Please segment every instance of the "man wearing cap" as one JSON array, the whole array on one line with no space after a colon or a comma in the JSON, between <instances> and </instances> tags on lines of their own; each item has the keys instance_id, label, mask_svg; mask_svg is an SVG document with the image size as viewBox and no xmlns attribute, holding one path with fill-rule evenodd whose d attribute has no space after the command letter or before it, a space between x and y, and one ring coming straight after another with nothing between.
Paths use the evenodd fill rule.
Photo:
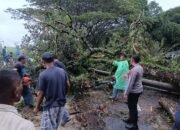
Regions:
<instances>
[{"instance_id":1,"label":"man wearing cap","mask_svg":"<svg viewBox=\"0 0 180 130\"><path fill-rule=\"evenodd\" d=\"M70 115L67 109L65 107L63 117L61 125L64 126L65 126L65 124L69 122L71 120ZM60 61L56 58L54 61L54 65L57 67L61 68L61 69L65 70L66 74L67 73L69 79L69 75L68 75L66 67L64 63ZM70 88L66 88L68 89ZM67 90L67 91L68 91L69 90Z\"/></svg>"},{"instance_id":2,"label":"man wearing cap","mask_svg":"<svg viewBox=\"0 0 180 130\"><path fill-rule=\"evenodd\" d=\"M57 59L56 60L55 58L54 63L55 66L63 69L67 72L67 70L65 64Z\"/></svg>"},{"instance_id":3,"label":"man wearing cap","mask_svg":"<svg viewBox=\"0 0 180 130\"><path fill-rule=\"evenodd\" d=\"M37 99L37 103L35 109L34 108L34 113L37 113L39 110L44 98L45 98L45 102L43 106L43 113L41 121L41 125L40 129L43 130L57 130L61 125L62 120L64 112L64 107L66 103L66 99L67 87L69 86L69 82L68 77L66 73L63 69L54 66L54 56L52 53L48 52L47 52L42 55L43 64L46 69L41 73L40 74L37 87L38 93Z\"/></svg>"},{"instance_id":4,"label":"man wearing cap","mask_svg":"<svg viewBox=\"0 0 180 130\"><path fill-rule=\"evenodd\" d=\"M27 80L27 74L25 68L26 60L26 56L22 55L20 56L19 56L17 64L16 63L15 68L17 71L22 80L25 81L25 80L28 81L28 85L27 82L23 82L23 90L22 95L24 100L24 104L29 107L33 107L33 98L31 88L29 86L29 80L31 79Z\"/></svg>"}]
</instances>

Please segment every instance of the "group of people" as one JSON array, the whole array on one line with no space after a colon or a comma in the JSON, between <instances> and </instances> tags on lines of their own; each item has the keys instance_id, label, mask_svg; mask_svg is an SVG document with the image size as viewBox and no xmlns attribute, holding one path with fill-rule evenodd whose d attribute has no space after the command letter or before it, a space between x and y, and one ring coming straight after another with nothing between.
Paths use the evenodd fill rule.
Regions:
<instances>
[{"instance_id":1,"label":"group of people","mask_svg":"<svg viewBox=\"0 0 180 130\"><path fill-rule=\"evenodd\" d=\"M54 55L49 52L45 52L42 57L43 65L45 69L39 76L36 90L37 94L37 103L34 107L33 100L32 92L29 86L31 81L31 80L25 69L26 57L22 55L18 58L18 62L15 66L15 69L11 70L0 70L0 125L0 129L5 130L35 130L33 123L22 118L21 117L14 106L13 107L14 103L20 100L22 95L24 99L24 103L27 107L34 108L34 113L37 114L43 105L43 112L42 116L40 130L57 130L60 126L69 121L69 113L64 107L66 103L66 96L68 89L70 85L68 74L65 70L65 66L62 62L55 60ZM44 98L45 98L45 102L43 103Z\"/></svg>"},{"instance_id":2,"label":"group of people","mask_svg":"<svg viewBox=\"0 0 180 130\"><path fill-rule=\"evenodd\" d=\"M125 54L121 54L120 57L120 61L115 61L114 60L113 65L117 67L115 74L113 77L114 79L115 77L115 82L113 88L113 93L111 97L109 98L113 100L113 101L117 100L118 92L122 90L125 101L127 101L128 106L129 110L129 118L127 119L123 119L123 120L126 124L126 128L132 130L138 130L138 101L140 96L142 95L143 91L142 79L143 77L143 68L139 63L141 60L139 56L137 55L132 56L130 61L133 69L129 70L129 65L127 60L127 56ZM175 115L175 122L172 130L180 130L180 100L179 103L178 103Z\"/></svg>"},{"instance_id":3,"label":"group of people","mask_svg":"<svg viewBox=\"0 0 180 130\"><path fill-rule=\"evenodd\" d=\"M129 64L127 60L127 56L125 54L121 54L120 57L120 61L115 61L114 60L113 65L117 67L114 77L115 78L115 82L113 88L113 92L112 97L110 97L113 101L117 100L118 92L121 91L123 92L124 99L125 99L128 105L129 111L129 117L130 118L122 120L126 123L126 128L129 129L138 130L138 112L137 108L138 100L140 96L143 92L142 77L143 79L143 67L139 64L140 60L140 57L137 55L132 56L131 60L131 64L133 67L130 71L129 68Z\"/></svg>"},{"instance_id":4,"label":"group of people","mask_svg":"<svg viewBox=\"0 0 180 130\"><path fill-rule=\"evenodd\" d=\"M34 107L32 92L29 86L31 81L31 80L25 69L26 57L22 55L18 58L18 62L13 70L0 70L0 129L5 130L34 130L36 129L32 122L24 119L19 115L15 107L14 108L14 103L20 100L21 96L23 96L25 105L31 108L34 108L33 112L36 114L40 111L41 107L43 107L43 111L40 128L42 130L57 130L64 124L69 121L69 114L65 107L66 101L66 97L68 90L70 86L69 77L66 70L65 65L61 62L55 59L54 55L49 52L45 52L42 57L42 63L45 69L45 70L40 73L38 80L36 89L37 97L37 102ZM132 68L133 69L129 70L129 66L126 54L121 54L120 61L114 61L113 65L117 67L117 69L114 77L115 81L113 89L112 101L117 100L117 96L119 91L123 91L123 97L127 102L129 110L129 118L123 120L126 124L126 129L138 130L138 113L137 106L138 100L143 91L142 79L143 75L143 67L139 63L141 58L137 55L132 56L131 61ZM174 126L173 130L179 130L179 122L176 122ZM179 112L176 116L179 117Z\"/></svg>"},{"instance_id":5,"label":"group of people","mask_svg":"<svg viewBox=\"0 0 180 130\"><path fill-rule=\"evenodd\" d=\"M8 55L6 48L6 46L4 46L4 48L2 50L2 58L3 66L6 66L8 62L9 63L12 65L13 65L14 61L13 56L13 52L10 52Z\"/></svg>"}]
</instances>

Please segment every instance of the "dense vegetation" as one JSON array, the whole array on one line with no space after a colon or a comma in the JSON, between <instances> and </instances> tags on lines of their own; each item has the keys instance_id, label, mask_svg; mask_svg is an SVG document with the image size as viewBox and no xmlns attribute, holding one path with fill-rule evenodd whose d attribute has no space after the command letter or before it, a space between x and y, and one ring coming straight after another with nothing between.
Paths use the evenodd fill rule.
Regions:
<instances>
[{"instance_id":1,"label":"dense vegetation","mask_svg":"<svg viewBox=\"0 0 180 130\"><path fill-rule=\"evenodd\" d=\"M8 9L7 11L13 14L13 18L18 19L23 19L28 22L24 25L29 32L29 34L23 37L22 47L30 51L33 58L38 59L44 51L53 51L58 57L60 59L66 63L70 72L76 75L80 75L87 72L88 69L94 67L105 70L111 70L111 65L112 59L116 59L120 52L126 52L129 56L136 53L142 55L144 65L150 67L159 69L163 71L180 72L179 58L173 59L166 59L165 54L170 51L175 51L180 49L180 7L175 8L164 12L160 6L154 1L149 3L145 0L69 0L27 0L30 6L20 9Z\"/></svg>"}]
</instances>

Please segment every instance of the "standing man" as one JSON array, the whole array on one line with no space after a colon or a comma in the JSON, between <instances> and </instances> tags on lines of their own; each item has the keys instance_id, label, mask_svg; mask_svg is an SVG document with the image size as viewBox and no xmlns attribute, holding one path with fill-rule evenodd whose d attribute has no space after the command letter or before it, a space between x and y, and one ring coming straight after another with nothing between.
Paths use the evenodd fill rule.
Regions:
<instances>
[{"instance_id":1,"label":"standing man","mask_svg":"<svg viewBox=\"0 0 180 130\"><path fill-rule=\"evenodd\" d=\"M6 46L5 45L2 51L3 64L5 67L6 65L7 60L6 62L7 58L6 60L7 56L6 52L7 54L6 50Z\"/></svg>"},{"instance_id":2,"label":"standing man","mask_svg":"<svg viewBox=\"0 0 180 130\"><path fill-rule=\"evenodd\" d=\"M54 63L55 66L63 69L67 72L67 70L65 64L57 59L56 60L55 58Z\"/></svg>"},{"instance_id":3,"label":"standing man","mask_svg":"<svg viewBox=\"0 0 180 130\"><path fill-rule=\"evenodd\" d=\"M0 129L3 130L36 130L32 122L29 121L22 118L18 113L17 109L14 107L14 103L19 101L21 97L22 88L21 79L17 72L13 70L0 70Z\"/></svg>"},{"instance_id":4,"label":"standing man","mask_svg":"<svg viewBox=\"0 0 180 130\"><path fill-rule=\"evenodd\" d=\"M12 66L14 64L13 53L14 52L10 52L9 57L9 61Z\"/></svg>"},{"instance_id":5,"label":"standing man","mask_svg":"<svg viewBox=\"0 0 180 130\"><path fill-rule=\"evenodd\" d=\"M16 55L18 58L20 54L20 50L19 46L16 46Z\"/></svg>"},{"instance_id":6,"label":"standing man","mask_svg":"<svg viewBox=\"0 0 180 130\"><path fill-rule=\"evenodd\" d=\"M26 56L23 55L19 56L18 61L18 62L15 66L16 69L19 74L19 76L20 76L23 81L24 79L23 86L23 90L22 94L24 101L25 105L31 108L33 107L33 97L32 92L30 86L30 82L26 82L28 81L27 78L27 74L25 68L26 60Z\"/></svg>"},{"instance_id":7,"label":"standing man","mask_svg":"<svg viewBox=\"0 0 180 130\"><path fill-rule=\"evenodd\" d=\"M131 63L133 67L130 71L129 74L129 78L128 85L127 89L124 94L124 98L128 100L129 116L130 117L126 120L123 120L127 123L126 128L136 130L138 130L138 113L137 106L138 100L143 91L142 79L143 77L143 67L139 64L140 60L140 57L137 55L133 55L131 59Z\"/></svg>"},{"instance_id":8,"label":"standing man","mask_svg":"<svg viewBox=\"0 0 180 130\"><path fill-rule=\"evenodd\" d=\"M62 69L54 66L54 56L52 53L48 52L47 52L43 54L42 58L44 67L47 68L39 75L38 85L37 90L38 88L37 104L34 110L34 111L36 114L39 110L45 96L45 102L43 106L43 115L41 121L41 130L57 130L59 126L60 127L62 120L64 112L64 107L66 103L66 92L68 85L69 87L69 82L68 77L65 71Z\"/></svg>"},{"instance_id":9,"label":"standing man","mask_svg":"<svg viewBox=\"0 0 180 130\"><path fill-rule=\"evenodd\" d=\"M120 91L125 91L125 90L127 86L127 77L129 70L129 65L127 59L126 61L127 56L125 54L121 54L120 57L120 61L115 61L114 60L113 65L117 67L117 69L115 73L115 83L113 87L113 94L111 98L113 101L117 99L118 93Z\"/></svg>"},{"instance_id":10,"label":"standing man","mask_svg":"<svg viewBox=\"0 0 180 130\"><path fill-rule=\"evenodd\" d=\"M61 125L64 126L65 126L65 124L69 122L71 119L70 120L70 115L67 109L65 107L63 117ZM64 70L65 70L65 71L67 74L68 75L67 70L65 64L57 59L54 60L54 64L57 68L58 67ZM70 88L67 88L67 92L69 89ZM69 78L70 77L68 77L68 78Z\"/></svg>"}]
</instances>

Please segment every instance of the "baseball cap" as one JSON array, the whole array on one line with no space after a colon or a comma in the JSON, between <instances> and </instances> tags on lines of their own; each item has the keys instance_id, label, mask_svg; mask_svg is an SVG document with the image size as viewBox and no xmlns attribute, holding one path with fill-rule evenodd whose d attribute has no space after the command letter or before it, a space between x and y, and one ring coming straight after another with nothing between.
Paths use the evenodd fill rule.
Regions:
<instances>
[{"instance_id":1,"label":"baseball cap","mask_svg":"<svg viewBox=\"0 0 180 130\"><path fill-rule=\"evenodd\" d=\"M24 55L22 55L18 57L18 61L20 61L28 58Z\"/></svg>"}]
</instances>

